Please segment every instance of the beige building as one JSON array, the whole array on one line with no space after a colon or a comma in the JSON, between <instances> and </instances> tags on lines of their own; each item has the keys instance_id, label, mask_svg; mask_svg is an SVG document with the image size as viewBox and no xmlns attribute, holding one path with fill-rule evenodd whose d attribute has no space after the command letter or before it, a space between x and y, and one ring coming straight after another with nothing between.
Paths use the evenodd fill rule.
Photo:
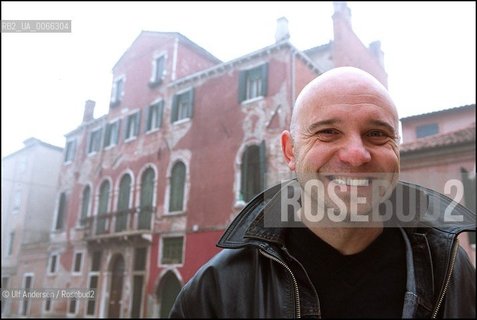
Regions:
<instances>
[{"instance_id":1,"label":"beige building","mask_svg":"<svg viewBox=\"0 0 477 320\"><path fill-rule=\"evenodd\" d=\"M472 210L476 212L475 197L475 187L476 183L475 176L476 169L475 152L475 123L476 111L474 104L418 115L412 116L401 119L403 140L401 147L401 176L403 180L416 183L443 193ZM476 258L475 232L461 234L459 238L461 244L466 250L475 266Z\"/></svg>"},{"instance_id":2,"label":"beige building","mask_svg":"<svg viewBox=\"0 0 477 320\"><path fill-rule=\"evenodd\" d=\"M13 289L18 288L43 288L48 259L48 251L49 235L52 228L53 217L57 192L56 191L59 173L63 159L63 149L46 143L34 138L24 140L24 148L2 159L2 200L1 225L2 265L1 269L2 277L2 289L9 288ZM2 317L19 317L31 314L40 314L44 301L40 299L2 299Z\"/></svg>"}]
</instances>

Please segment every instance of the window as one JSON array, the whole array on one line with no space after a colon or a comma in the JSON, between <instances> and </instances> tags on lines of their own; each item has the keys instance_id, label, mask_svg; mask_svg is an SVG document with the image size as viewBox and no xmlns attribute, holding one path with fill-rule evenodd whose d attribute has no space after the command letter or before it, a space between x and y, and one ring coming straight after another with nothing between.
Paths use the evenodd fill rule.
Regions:
<instances>
[{"instance_id":1,"label":"window","mask_svg":"<svg viewBox=\"0 0 477 320\"><path fill-rule=\"evenodd\" d=\"M143 271L147 268L146 267L147 248L143 247L141 248L136 248L135 252L134 261L134 271Z\"/></svg>"},{"instance_id":2,"label":"window","mask_svg":"<svg viewBox=\"0 0 477 320\"><path fill-rule=\"evenodd\" d=\"M190 89L190 90L183 93L174 95L173 100L172 107L171 122L173 123L183 119L192 118L193 110L194 89Z\"/></svg>"},{"instance_id":3,"label":"window","mask_svg":"<svg viewBox=\"0 0 477 320\"><path fill-rule=\"evenodd\" d=\"M421 125L416 127L416 138L421 138L437 134L439 131L438 124L436 123L430 123L432 124Z\"/></svg>"},{"instance_id":4,"label":"window","mask_svg":"<svg viewBox=\"0 0 477 320\"><path fill-rule=\"evenodd\" d=\"M265 183L265 165L266 161L265 154L265 144L263 141L260 146L256 145L249 146L245 151L242 157L241 174L241 191L240 196L242 201L248 202L255 196L264 189Z\"/></svg>"},{"instance_id":5,"label":"window","mask_svg":"<svg viewBox=\"0 0 477 320\"><path fill-rule=\"evenodd\" d=\"M144 276L142 275L134 275L133 280L133 287L131 315L132 318L140 318L141 307L142 301Z\"/></svg>"},{"instance_id":6,"label":"window","mask_svg":"<svg viewBox=\"0 0 477 320\"><path fill-rule=\"evenodd\" d=\"M138 228L141 229L150 229L151 225L151 219L153 210L154 192L154 187L155 173L152 168L148 168L143 172L141 179L141 187L139 215Z\"/></svg>"},{"instance_id":7,"label":"window","mask_svg":"<svg viewBox=\"0 0 477 320\"><path fill-rule=\"evenodd\" d=\"M76 146L76 142L75 140L71 140L66 142L65 155L64 162L67 163L72 162L74 159Z\"/></svg>"},{"instance_id":8,"label":"window","mask_svg":"<svg viewBox=\"0 0 477 320\"><path fill-rule=\"evenodd\" d=\"M132 318L136 318L140 317L143 293L144 277L144 273L146 269L147 255L147 247L140 247L135 249L134 253L134 257L133 272L134 272L133 279L133 287L131 315Z\"/></svg>"},{"instance_id":9,"label":"window","mask_svg":"<svg viewBox=\"0 0 477 320\"><path fill-rule=\"evenodd\" d=\"M125 140L129 140L137 136L139 132L140 116L140 112L135 112L137 113L132 114L127 117L125 135Z\"/></svg>"},{"instance_id":10,"label":"window","mask_svg":"<svg viewBox=\"0 0 477 320\"><path fill-rule=\"evenodd\" d=\"M80 226L85 226L87 221L90 204L91 187L87 186L86 186L83 191L81 206L81 211L80 220L79 222Z\"/></svg>"},{"instance_id":11,"label":"window","mask_svg":"<svg viewBox=\"0 0 477 320\"><path fill-rule=\"evenodd\" d=\"M68 314L76 314L77 302L77 298L70 298L68 312Z\"/></svg>"},{"instance_id":12,"label":"window","mask_svg":"<svg viewBox=\"0 0 477 320\"><path fill-rule=\"evenodd\" d=\"M44 310L47 312L51 311L51 297L48 296L45 301Z\"/></svg>"},{"instance_id":13,"label":"window","mask_svg":"<svg viewBox=\"0 0 477 320\"><path fill-rule=\"evenodd\" d=\"M152 74L150 81L150 85L155 86L155 85L159 85L162 81L164 75L165 67L165 56L163 55L153 59L153 63Z\"/></svg>"},{"instance_id":14,"label":"window","mask_svg":"<svg viewBox=\"0 0 477 320\"><path fill-rule=\"evenodd\" d=\"M262 65L248 70L241 71L239 77L239 102L245 101L251 99L267 95L268 79L268 62Z\"/></svg>"},{"instance_id":15,"label":"window","mask_svg":"<svg viewBox=\"0 0 477 320\"><path fill-rule=\"evenodd\" d=\"M23 287L25 290L25 292L27 292L32 288L33 282L33 276L31 275L25 275L23 281ZM26 315L28 314L29 310L30 302L29 304L30 300L27 296L26 298L24 297L20 306L21 308L21 315L25 316Z\"/></svg>"},{"instance_id":16,"label":"window","mask_svg":"<svg viewBox=\"0 0 477 320\"><path fill-rule=\"evenodd\" d=\"M170 183L170 191L169 208L169 212L179 211L183 211L184 194L186 169L184 163L179 161L174 164L171 172Z\"/></svg>"},{"instance_id":17,"label":"window","mask_svg":"<svg viewBox=\"0 0 477 320\"><path fill-rule=\"evenodd\" d=\"M110 189L110 185L109 181L105 181L100 185L99 201L98 206L97 217L96 234L101 234L106 232L107 228L107 218L109 199Z\"/></svg>"},{"instance_id":18,"label":"window","mask_svg":"<svg viewBox=\"0 0 477 320\"><path fill-rule=\"evenodd\" d=\"M106 127L104 139L104 148L106 148L110 146L113 146L118 144L119 136L119 132L120 120L118 120L107 124Z\"/></svg>"},{"instance_id":19,"label":"window","mask_svg":"<svg viewBox=\"0 0 477 320\"><path fill-rule=\"evenodd\" d=\"M88 285L89 289L97 291L98 285L98 274L101 268L101 264L102 252L98 250L91 253L91 268L89 276ZM96 302L97 292L92 299L88 299L87 302L86 315L95 315Z\"/></svg>"},{"instance_id":20,"label":"window","mask_svg":"<svg viewBox=\"0 0 477 320\"><path fill-rule=\"evenodd\" d=\"M88 148L88 154L90 154L95 153L99 151L101 146L101 138L102 132L101 128L98 128L98 129L91 131L90 134Z\"/></svg>"},{"instance_id":21,"label":"window","mask_svg":"<svg viewBox=\"0 0 477 320\"><path fill-rule=\"evenodd\" d=\"M76 252L74 258L73 269L73 273L80 273L81 271L82 263L82 259L83 255L82 252Z\"/></svg>"},{"instance_id":22,"label":"window","mask_svg":"<svg viewBox=\"0 0 477 320\"><path fill-rule=\"evenodd\" d=\"M14 243L15 237L15 231L11 231L10 234L8 245L8 249L7 254L9 256L13 254Z\"/></svg>"},{"instance_id":23,"label":"window","mask_svg":"<svg viewBox=\"0 0 477 320\"><path fill-rule=\"evenodd\" d=\"M116 219L115 226L115 232L120 232L126 230L127 228L128 215L130 207L131 180L130 174L125 174L121 179L119 189L119 194L118 198Z\"/></svg>"},{"instance_id":24,"label":"window","mask_svg":"<svg viewBox=\"0 0 477 320\"><path fill-rule=\"evenodd\" d=\"M148 114L146 128L146 132L152 131L152 130L160 128L162 124L163 109L164 105L164 101L160 101L160 102L154 104L150 106L149 105Z\"/></svg>"},{"instance_id":25,"label":"window","mask_svg":"<svg viewBox=\"0 0 477 320\"><path fill-rule=\"evenodd\" d=\"M51 274L53 274L57 272L58 255L57 254L53 254L50 256L48 272Z\"/></svg>"},{"instance_id":26,"label":"window","mask_svg":"<svg viewBox=\"0 0 477 320\"><path fill-rule=\"evenodd\" d=\"M100 271L101 266L101 262L102 252L100 251L95 251L92 253L91 260L91 271L95 271L96 272Z\"/></svg>"},{"instance_id":27,"label":"window","mask_svg":"<svg viewBox=\"0 0 477 320\"><path fill-rule=\"evenodd\" d=\"M89 315L93 315L95 314L96 300L97 294L95 294L93 298L87 300L87 307L86 314ZM92 290L96 290L97 292L98 284L98 275L90 275L89 279L89 283L88 288Z\"/></svg>"},{"instance_id":28,"label":"window","mask_svg":"<svg viewBox=\"0 0 477 320\"><path fill-rule=\"evenodd\" d=\"M113 107L118 105L122 99L122 98L124 94L124 77L121 77L116 79L113 83L111 98L111 106Z\"/></svg>"},{"instance_id":29,"label":"window","mask_svg":"<svg viewBox=\"0 0 477 320\"><path fill-rule=\"evenodd\" d=\"M19 210L20 208L22 195L22 191L20 190L16 190L13 196L13 210L14 212Z\"/></svg>"},{"instance_id":30,"label":"window","mask_svg":"<svg viewBox=\"0 0 477 320\"><path fill-rule=\"evenodd\" d=\"M66 193L62 192L60 196L57 213L55 228L55 230L62 230L64 226L64 222L66 213L67 206L66 205Z\"/></svg>"},{"instance_id":31,"label":"window","mask_svg":"<svg viewBox=\"0 0 477 320\"><path fill-rule=\"evenodd\" d=\"M182 235L177 237L166 237L162 239L162 251L161 264L181 264L183 259L183 239Z\"/></svg>"}]
</instances>

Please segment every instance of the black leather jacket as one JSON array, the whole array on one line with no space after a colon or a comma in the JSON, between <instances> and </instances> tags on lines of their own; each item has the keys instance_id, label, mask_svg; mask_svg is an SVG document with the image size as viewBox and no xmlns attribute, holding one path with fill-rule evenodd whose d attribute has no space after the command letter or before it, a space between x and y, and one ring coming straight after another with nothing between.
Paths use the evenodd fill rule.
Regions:
<instances>
[{"instance_id":1,"label":"black leather jacket","mask_svg":"<svg viewBox=\"0 0 477 320\"><path fill-rule=\"evenodd\" d=\"M265 197L263 193L250 202L233 221L217 244L224 249L199 269L195 276L184 286L177 298L170 315L173 318L280 318L321 317L319 298L306 272L298 262L288 254L283 236L284 228L264 228L264 215L273 213L272 207L276 197ZM454 208L455 212L465 215L465 222L458 225L448 225L444 227L401 227L406 246L407 266L407 287L402 314L403 318L475 318L476 294L476 285L475 268L470 262L466 253L458 244L457 235L464 230L475 230L475 214L459 204ZM434 210L432 203L444 204L441 208L446 208L452 200L434 191L406 183L399 183L406 188L414 188L429 199L427 210ZM280 185L266 191L267 195L273 195L279 191ZM381 300L375 303L386 303Z\"/></svg>"}]
</instances>

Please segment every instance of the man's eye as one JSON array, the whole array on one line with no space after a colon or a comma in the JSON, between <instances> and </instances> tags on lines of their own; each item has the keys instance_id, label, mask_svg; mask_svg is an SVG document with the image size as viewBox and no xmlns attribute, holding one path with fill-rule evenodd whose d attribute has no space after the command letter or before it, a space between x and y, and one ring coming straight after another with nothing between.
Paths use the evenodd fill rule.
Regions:
<instances>
[{"instance_id":1,"label":"man's eye","mask_svg":"<svg viewBox=\"0 0 477 320\"><path fill-rule=\"evenodd\" d=\"M372 130L368 132L367 132L366 136L367 136L369 141L373 143L379 144L383 144L387 142L390 136L389 134L383 131L379 130Z\"/></svg>"},{"instance_id":2,"label":"man's eye","mask_svg":"<svg viewBox=\"0 0 477 320\"><path fill-rule=\"evenodd\" d=\"M387 134L381 131L377 130L371 130L373 131L369 131L367 135L371 137L386 137L387 135Z\"/></svg>"},{"instance_id":3,"label":"man's eye","mask_svg":"<svg viewBox=\"0 0 477 320\"><path fill-rule=\"evenodd\" d=\"M338 130L334 129L324 129L319 131L318 131L316 135L317 135L319 139L323 141L327 141L331 140L335 138L339 135L340 132Z\"/></svg>"}]
</instances>

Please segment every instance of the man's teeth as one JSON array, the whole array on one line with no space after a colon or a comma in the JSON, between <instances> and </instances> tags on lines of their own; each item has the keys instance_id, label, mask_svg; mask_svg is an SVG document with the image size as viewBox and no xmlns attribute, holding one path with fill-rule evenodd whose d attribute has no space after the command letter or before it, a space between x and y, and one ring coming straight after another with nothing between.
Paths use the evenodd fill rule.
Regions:
<instances>
[{"instance_id":1,"label":"man's teeth","mask_svg":"<svg viewBox=\"0 0 477 320\"><path fill-rule=\"evenodd\" d=\"M369 179L359 179L351 178L335 177L335 178L331 180L336 184L340 185L359 186L368 186L369 184Z\"/></svg>"}]
</instances>

